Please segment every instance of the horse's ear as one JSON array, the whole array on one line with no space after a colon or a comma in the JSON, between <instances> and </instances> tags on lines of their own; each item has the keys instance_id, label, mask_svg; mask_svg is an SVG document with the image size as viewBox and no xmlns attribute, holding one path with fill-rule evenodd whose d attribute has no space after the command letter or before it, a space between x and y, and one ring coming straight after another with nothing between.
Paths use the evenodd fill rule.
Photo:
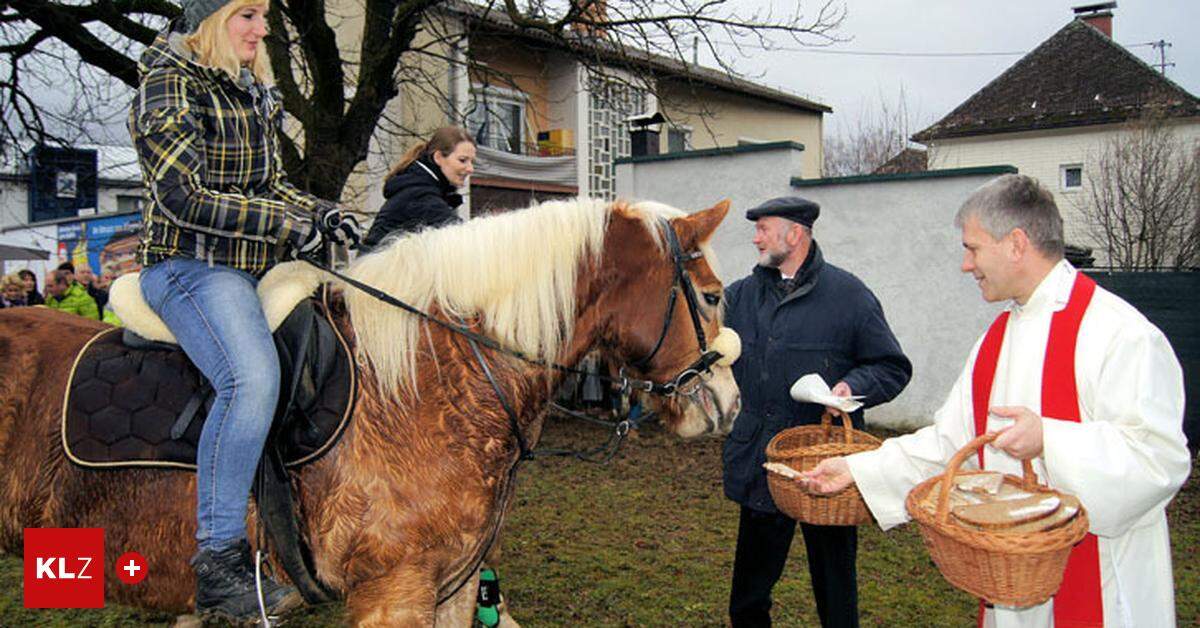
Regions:
<instances>
[{"instance_id":1,"label":"horse's ear","mask_svg":"<svg viewBox=\"0 0 1200 628\"><path fill-rule=\"evenodd\" d=\"M681 232L681 238L690 240L694 243L708 241L719 225L726 216L730 208L730 201L726 199L709 208L702 210L681 218L676 219L677 226L684 226L678 231L685 232L691 237L685 237Z\"/></svg>"}]
</instances>

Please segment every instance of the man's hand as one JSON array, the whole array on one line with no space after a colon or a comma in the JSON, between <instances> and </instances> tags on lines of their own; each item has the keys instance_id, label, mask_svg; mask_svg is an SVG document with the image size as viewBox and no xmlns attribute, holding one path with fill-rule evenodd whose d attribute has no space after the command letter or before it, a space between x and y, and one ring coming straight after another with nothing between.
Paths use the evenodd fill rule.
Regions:
<instances>
[{"instance_id":1,"label":"man's hand","mask_svg":"<svg viewBox=\"0 0 1200 628\"><path fill-rule=\"evenodd\" d=\"M840 381L835 384L831 390L832 395L839 397L849 397L853 395L853 393L849 385L843 381ZM833 408L827 408L827 410L831 410Z\"/></svg>"},{"instance_id":2,"label":"man's hand","mask_svg":"<svg viewBox=\"0 0 1200 628\"><path fill-rule=\"evenodd\" d=\"M835 457L824 460L810 471L802 472L796 481L800 483L809 491L817 494L826 495L836 493L846 488L855 482L850 472L849 467L844 457Z\"/></svg>"},{"instance_id":3,"label":"man's hand","mask_svg":"<svg viewBox=\"0 0 1200 628\"><path fill-rule=\"evenodd\" d=\"M1014 424L1000 431L992 445L1019 460L1032 459L1042 454L1043 448L1043 437L1042 418L1026 407L992 407L989 412L1001 417L1013 419Z\"/></svg>"}]
</instances>

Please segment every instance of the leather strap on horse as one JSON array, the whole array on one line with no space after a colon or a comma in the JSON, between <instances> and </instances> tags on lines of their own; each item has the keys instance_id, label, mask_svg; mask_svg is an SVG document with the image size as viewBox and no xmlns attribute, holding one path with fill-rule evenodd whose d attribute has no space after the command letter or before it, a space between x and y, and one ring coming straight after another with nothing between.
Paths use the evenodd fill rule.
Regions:
<instances>
[{"instance_id":1,"label":"leather strap on horse","mask_svg":"<svg viewBox=\"0 0 1200 628\"><path fill-rule=\"evenodd\" d=\"M530 460L547 457L570 456L584 462L604 464L613 458L631 429L638 429L642 423L653 415L647 414L613 423L601 422L614 430L608 441L590 449L579 450L548 448L531 449L519 425L516 413L494 376L488 362L476 343L468 338L469 343L477 361L509 419L510 427L518 443L520 454L519 460ZM466 323L462 321L464 328Z\"/></svg>"},{"instance_id":2,"label":"leather strap on horse","mask_svg":"<svg viewBox=\"0 0 1200 628\"><path fill-rule=\"evenodd\" d=\"M332 601L336 598L316 577L316 571L310 551L300 533L297 523L290 476L276 446L272 444L264 450L256 475L253 494L255 498L261 529L269 536L275 557L308 604L319 604Z\"/></svg>"},{"instance_id":3,"label":"leather strap on horse","mask_svg":"<svg viewBox=\"0 0 1200 628\"><path fill-rule=\"evenodd\" d=\"M522 462L533 457L519 424L516 413L493 374L487 361L474 340L468 337L468 343L506 414L509 420L511 430L515 436L518 444L518 455L510 466L487 528L487 535L470 560L466 561L453 577L447 580L451 584L439 593L438 605L445 602L455 595L471 578L474 573L480 568L487 553L495 543L503 517L512 495L517 471Z\"/></svg>"},{"instance_id":4,"label":"leather strap on horse","mask_svg":"<svg viewBox=\"0 0 1200 628\"><path fill-rule=\"evenodd\" d=\"M519 449L519 461L531 458L531 451L522 431L515 411L500 387L492 372L489 364L474 339L468 338L468 342L473 352L475 357L509 420L511 430L516 438Z\"/></svg>"},{"instance_id":5,"label":"leather strap on horse","mask_svg":"<svg viewBox=\"0 0 1200 628\"><path fill-rule=\"evenodd\" d=\"M700 309L691 283L683 267L685 262L703 257L699 250L689 254L684 253L674 230L666 220L661 225L671 253L674 276L674 281L669 296L663 323L658 339L648 354L631 365L635 368L642 369L649 365L665 341L672 321L678 293L683 292L702 356L706 353L707 347L706 339L699 317Z\"/></svg>"},{"instance_id":6,"label":"leather strap on horse","mask_svg":"<svg viewBox=\"0 0 1200 628\"><path fill-rule=\"evenodd\" d=\"M336 598L318 581L310 551L298 529L290 475L285 466L276 439L268 439L269 445L265 448L257 470L253 494L256 501L261 526L270 537L276 556L289 578L308 604L319 604L331 601ZM305 323L293 360L296 365L303 365L307 357L313 326ZM288 407L281 412L285 416L295 409L296 391L302 378L303 368L293 368L291 381L287 383ZM308 320L313 317L312 310L307 310Z\"/></svg>"},{"instance_id":7,"label":"leather strap on horse","mask_svg":"<svg viewBox=\"0 0 1200 628\"><path fill-rule=\"evenodd\" d=\"M215 393L209 381L205 380L203 385L192 394L176 421L171 428L170 435L173 440L180 440L199 414L199 410Z\"/></svg>"},{"instance_id":8,"label":"leather strap on horse","mask_svg":"<svg viewBox=\"0 0 1200 628\"><path fill-rule=\"evenodd\" d=\"M707 344L700 318L701 310L696 297L694 287L688 278L683 266L685 262L701 258L703 254L699 251L695 251L689 254L684 253L674 229L664 220L663 229L667 237L671 251L675 273L675 281L684 294L700 350L702 356L707 350Z\"/></svg>"},{"instance_id":9,"label":"leather strap on horse","mask_svg":"<svg viewBox=\"0 0 1200 628\"><path fill-rule=\"evenodd\" d=\"M487 553L495 542L503 516L511 498L516 475L521 462L545 456L572 456L582 461L604 463L613 457L631 428L637 428L649 415L633 419L627 419L616 424L613 437L606 443L592 450L580 451L552 449L531 449L520 427L516 412L494 375L486 358L475 341L468 336L467 340L477 361L509 420L510 428L518 443L518 455L510 467L488 527L488 534L470 560L449 580L451 584L443 594L439 595L439 604L454 596L480 567ZM605 450L606 454L600 461L591 457ZM465 321L460 321L462 328L466 327Z\"/></svg>"}]
</instances>

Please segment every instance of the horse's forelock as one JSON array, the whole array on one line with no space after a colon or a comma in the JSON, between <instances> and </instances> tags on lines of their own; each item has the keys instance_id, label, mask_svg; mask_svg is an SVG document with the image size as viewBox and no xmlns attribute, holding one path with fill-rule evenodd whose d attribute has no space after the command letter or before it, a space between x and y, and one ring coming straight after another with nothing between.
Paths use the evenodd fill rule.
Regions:
<instances>
[{"instance_id":1,"label":"horse's forelock","mask_svg":"<svg viewBox=\"0 0 1200 628\"><path fill-rule=\"evenodd\" d=\"M664 235L662 231L662 222L686 216L686 212L662 203L651 201L641 201L632 204L619 201L613 208L618 211L625 211L642 221L655 244L661 249L665 247Z\"/></svg>"}]
</instances>

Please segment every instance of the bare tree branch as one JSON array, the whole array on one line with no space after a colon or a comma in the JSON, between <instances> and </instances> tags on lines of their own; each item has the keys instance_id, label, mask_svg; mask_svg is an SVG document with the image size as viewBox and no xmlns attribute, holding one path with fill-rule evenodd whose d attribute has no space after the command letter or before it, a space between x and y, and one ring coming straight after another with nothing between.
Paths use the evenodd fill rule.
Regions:
<instances>
[{"instance_id":1,"label":"bare tree branch","mask_svg":"<svg viewBox=\"0 0 1200 628\"><path fill-rule=\"evenodd\" d=\"M905 90L901 86L896 102L891 104L881 93L875 106L871 110L866 109L846 127L837 130L831 125L824 142L823 175L831 177L870 174L910 146L909 139L917 116L908 104Z\"/></svg>"},{"instance_id":2,"label":"bare tree branch","mask_svg":"<svg viewBox=\"0 0 1200 628\"><path fill-rule=\"evenodd\" d=\"M281 144L285 164L292 182L324 198L340 198L353 170L368 156L382 133L407 137L426 133L430 129L410 129L387 109L401 93L442 103L451 120L461 122L461 102L452 108L447 66L474 76L501 76L473 59L475 36L513 38L572 56L604 90L634 89L651 94L662 79L701 85L710 80L688 59L700 45L727 76L738 77L733 56L720 48L749 40L766 47L782 36L808 45L836 41L834 33L845 12L834 0L803 4L813 12L806 16L799 1L780 17L767 10L744 12L728 0L481 0L477 5L458 0L360 0L361 29L350 51L339 48L339 14L324 0L272 0L268 17L271 32L265 47L289 123ZM7 64L7 77L0 81L0 131L8 141L24 138L63 140L90 137L96 128L115 124L138 82L137 58L181 10L169 0L9 0L0 14L0 56ZM70 95L62 96L62 83L71 83Z\"/></svg>"},{"instance_id":3,"label":"bare tree branch","mask_svg":"<svg viewBox=\"0 0 1200 628\"><path fill-rule=\"evenodd\" d=\"M1086 221L1089 231L1107 257L1107 264L1122 270L1171 269L1193 268L1200 263L1200 186L1200 142L1188 143L1177 134L1169 119L1154 110L1141 119L1129 124L1121 134L1107 141L1093 158L1094 166L1087 171L1087 192L1077 204Z\"/></svg>"}]
</instances>

